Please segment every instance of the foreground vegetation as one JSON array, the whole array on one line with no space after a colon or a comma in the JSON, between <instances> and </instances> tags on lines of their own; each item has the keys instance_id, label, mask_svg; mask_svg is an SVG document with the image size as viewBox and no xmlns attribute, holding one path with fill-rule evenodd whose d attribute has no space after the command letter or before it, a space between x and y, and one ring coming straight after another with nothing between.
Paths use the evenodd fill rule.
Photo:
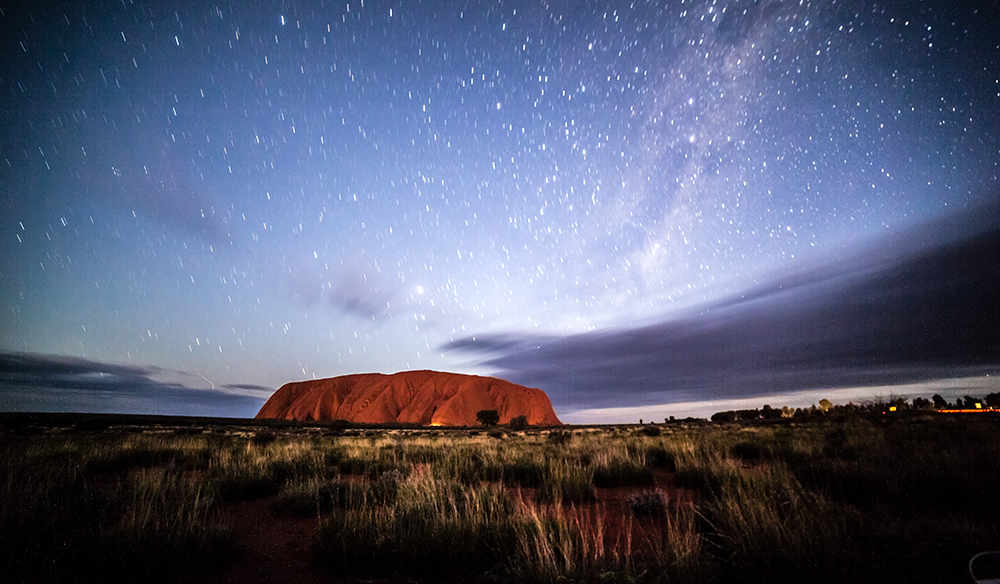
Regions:
<instances>
[{"instance_id":1,"label":"foreground vegetation","mask_svg":"<svg viewBox=\"0 0 1000 584\"><path fill-rule=\"evenodd\" d=\"M992 415L962 417L929 414L906 417L877 416L801 421L787 419L755 424L697 424L514 431L358 430L330 427L181 426L122 427L90 422L44 430L0 425L0 572L8 582L99 581L193 581L208 568L240 561L239 538L219 521L220 510L239 501L271 497L273 513L315 518L314 563L333 578L411 577L428 581L575 582L835 582L962 581L969 558L978 551L1000 548L1000 419Z\"/></svg>"}]
</instances>

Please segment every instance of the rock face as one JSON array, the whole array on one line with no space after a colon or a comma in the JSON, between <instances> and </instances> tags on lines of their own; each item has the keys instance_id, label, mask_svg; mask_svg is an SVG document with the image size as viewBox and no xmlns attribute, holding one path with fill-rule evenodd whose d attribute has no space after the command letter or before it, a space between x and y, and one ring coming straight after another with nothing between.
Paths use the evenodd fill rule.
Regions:
<instances>
[{"instance_id":1,"label":"rock face","mask_svg":"<svg viewBox=\"0 0 1000 584\"><path fill-rule=\"evenodd\" d=\"M475 415L481 410L496 410L503 425L518 416L526 416L530 425L560 425L546 394L539 389L525 387L497 378L431 371L408 371L390 375L380 374L359 374L285 384L268 399L256 417L304 421L324 421L341 419L353 422L377 424L399 422L425 425L464 426L479 425Z\"/></svg>"}]
</instances>

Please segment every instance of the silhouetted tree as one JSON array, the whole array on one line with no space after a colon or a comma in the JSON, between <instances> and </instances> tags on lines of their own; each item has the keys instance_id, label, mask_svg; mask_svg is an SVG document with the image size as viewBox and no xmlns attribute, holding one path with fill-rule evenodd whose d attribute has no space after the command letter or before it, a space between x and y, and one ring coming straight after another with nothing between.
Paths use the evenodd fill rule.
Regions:
<instances>
[{"instance_id":1,"label":"silhouetted tree","mask_svg":"<svg viewBox=\"0 0 1000 584\"><path fill-rule=\"evenodd\" d=\"M761 407L760 414L764 419L776 419L782 417L782 410L773 408L769 405L766 404Z\"/></svg>"},{"instance_id":2,"label":"silhouetted tree","mask_svg":"<svg viewBox=\"0 0 1000 584\"><path fill-rule=\"evenodd\" d=\"M508 427L512 430L521 430L528 426L528 419L526 415L521 415L512 418L508 423Z\"/></svg>"},{"instance_id":3,"label":"silhouetted tree","mask_svg":"<svg viewBox=\"0 0 1000 584\"><path fill-rule=\"evenodd\" d=\"M715 413L711 416L711 420L717 422L730 422L736 420L736 412L732 411L724 411Z\"/></svg>"},{"instance_id":4,"label":"silhouetted tree","mask_svg":"<svg viewBox=\"0 0 1000 584\"><path fill-rule=\"evenodd\" d=\"M1000 408L1000 393L991 393L986 396L985 401L988 406L994 408Z\"/></svg>"},{"instance_id":5,"label":"silhouetted tree","mask_svg":"<svg viewBox=\"0 0 1000 584\"><path fill-rule=\"evenodd\" d=\"M499 415L497 410L479 410L476 416L478 422L483 425L488 427L496 425L499 423Z\"/></svg>"},{"instance_id":6,"label":"silhouetted tree","mask_svg":"<svg viewBox=\"0 0 1000 584\"><path fill-rule=\"evenodd\" d=\"M932 399L934 408L939 409L947 409L948 405L947 401L939 394L934 394L931 399Z\"/></svg>"}]
</instances>

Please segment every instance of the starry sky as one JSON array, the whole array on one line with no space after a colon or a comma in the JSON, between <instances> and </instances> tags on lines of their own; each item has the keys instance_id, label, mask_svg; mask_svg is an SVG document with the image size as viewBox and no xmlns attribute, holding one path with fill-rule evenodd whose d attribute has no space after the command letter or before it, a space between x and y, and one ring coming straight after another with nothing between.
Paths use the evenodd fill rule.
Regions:
<instances>
[{"instance_id":1,"label":"starry sky","mask_svg":"<svg viewBox=\"0 0 1000 584\"><path fill-rule=\"evenodd\" d=\"M44 0L0 9L0 410L106 411L252 416L271 392L287 381L356 373L429 369L495 375L546 390L563 419L602 421L601 409L772 395L801 390L993 375L1000 370L997 252L1000 229L1000 12L995 3L731 0L619 1L460 1L62 2Z\"/></svg>"}]
</instances>

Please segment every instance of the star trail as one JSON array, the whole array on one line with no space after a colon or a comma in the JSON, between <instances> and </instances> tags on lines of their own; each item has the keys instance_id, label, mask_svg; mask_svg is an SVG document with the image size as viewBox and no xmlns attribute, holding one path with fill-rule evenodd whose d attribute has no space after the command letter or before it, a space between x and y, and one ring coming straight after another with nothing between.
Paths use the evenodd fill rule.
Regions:
<instances>
[{"instance_id":1,"label":"star trail","mask_svg":"<svg viewBox=\"0 0 1000 584\"><path fill-rule=\"evenodd\" d=\"M1000 16L992 3L830 1L480 2L45 2L2 8L0 200L0 339L3 409L78 409L252 415L270 392L287 381L352 373L430 369L497 375L547 390L559 412L737 397L815 388L989 374L1000 364L995 272L1000 131Z\"/></svg>"}]
</instances>

